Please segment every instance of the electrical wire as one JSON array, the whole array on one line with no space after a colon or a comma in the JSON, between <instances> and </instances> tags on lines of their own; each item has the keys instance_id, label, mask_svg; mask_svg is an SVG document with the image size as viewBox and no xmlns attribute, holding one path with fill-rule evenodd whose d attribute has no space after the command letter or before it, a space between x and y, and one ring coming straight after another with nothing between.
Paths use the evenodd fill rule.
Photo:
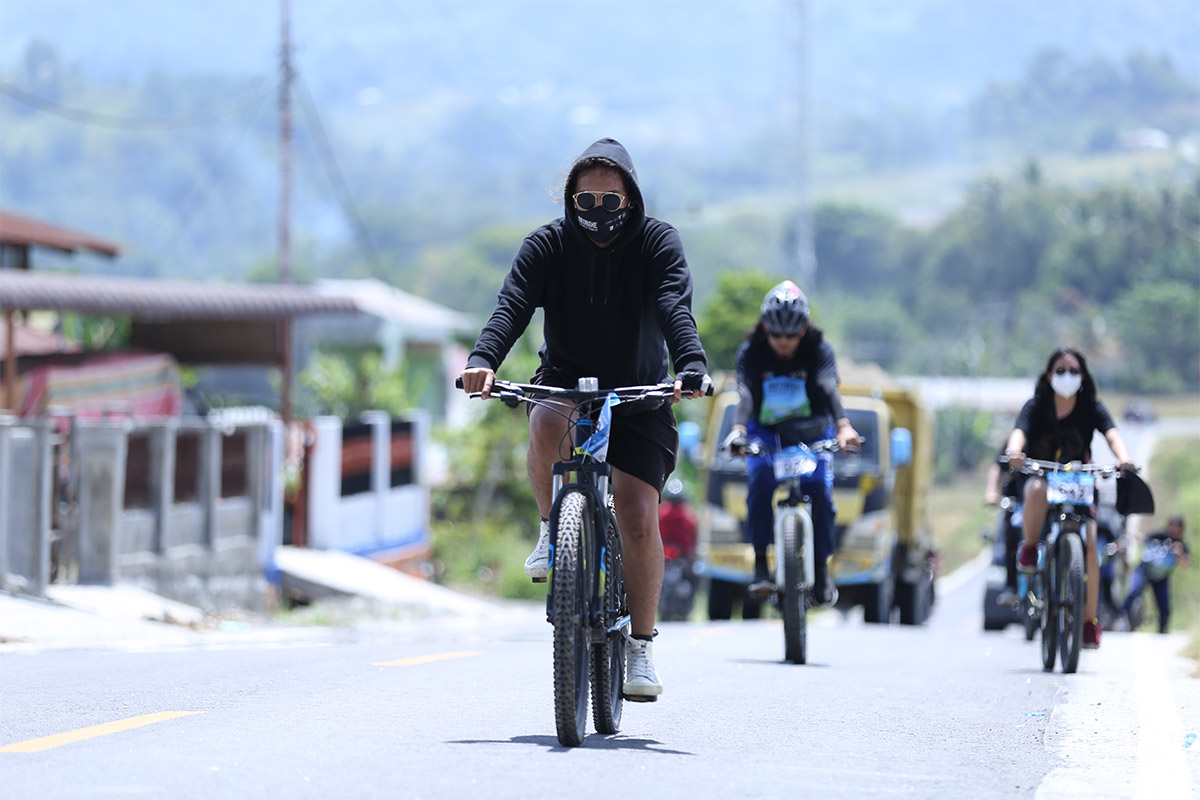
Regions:
<instances>
[{"instance_id":1,"label":"electrical wire","mask_svg":"<svg viewBox=\"0 0 1200 800\"><path fill-rule=\"evenodd\" d=\"M280 82L263 79L260 84L225 104L184 116L159 118L128 117L106 114L69 107L29 92L0 80L0 93L46 113L80 123L115 128L153 130L182 128L205 124L236 113L277 88Z\"/></svg>"},{"instance_id":2,"label":"electrical wire","mask_svg":"<svg viewBox=\"0 0 1200 800\"><path fill-rule=\"evenodd\" d=\"M297 97L302 101L300 105L310 128L317 146L318 156L346 217L354 229L356 239L363 255L368 259L377 278L385 279L386 275L376 249L363 220L357 209L348 185L340 168L311 94L302 76L298 72L294 76L293 86L298 88Z\"/></svg>"}]
</instances>

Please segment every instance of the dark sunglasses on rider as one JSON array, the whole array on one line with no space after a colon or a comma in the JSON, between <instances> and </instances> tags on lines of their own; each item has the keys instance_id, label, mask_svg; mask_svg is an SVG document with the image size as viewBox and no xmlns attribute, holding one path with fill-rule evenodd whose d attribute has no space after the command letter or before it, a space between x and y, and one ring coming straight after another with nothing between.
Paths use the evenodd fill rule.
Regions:
<instances>
[{"instance_id":1,"label":"dark sunglasses on rider","mask_svg":"<svg viewBox=\"0 0 1200 800\"><path fill-rule=\"evenodd\" d=\"M773 331L774 330L767 329L767 334L770 338L783 339L790 339L799 338L801 334L799 331L789 333Z\"/></svg>"},{"instance_id":2,"label":"dark sunglasses on rider","mask_svg":"<svg viewBox=\"0 0 1200 800\"><path fill-rule=\"evenodd\" d=\"M1080 375L1080 370L1076 368L1069 368L1060 366L1054 369L1054 374L1058 375L1062 375L1068 372L1072 375Z\"/></svg>"},{"instance_id":3,"label":"dark sunglasses on rider","mask_svg":"<svg viewBox=\"0 0 1200 800\"><path fill-rule=\"evenodd\" d=\"M608 211L616 211L625 203L625 196L615 192L598 192L585 191L576 193L572 197L577 210L586 211L600 205Z\"/></svg>"}]
</instances>

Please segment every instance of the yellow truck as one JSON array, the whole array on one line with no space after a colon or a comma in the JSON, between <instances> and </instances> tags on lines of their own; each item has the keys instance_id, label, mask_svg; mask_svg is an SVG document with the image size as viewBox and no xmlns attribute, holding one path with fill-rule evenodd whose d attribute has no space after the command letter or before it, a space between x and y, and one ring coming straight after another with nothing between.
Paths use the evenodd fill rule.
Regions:
<instances>
[{"instance_id":1,"label":"yellow truck","mask_svg":"<svg viewBox=\"0 0 1200 800\"><path fill-rule=\"evenodd\" d=\"M840 453L834 457L834 499L837 509L835 532L836 547L830 568L839 593L838 608L862 605L866 622L891 623L894 609L902 624L921 624L933 609L936 560L927 507L933 472L933 424L917 390L906 387L873 365L842 364L840 391L847 414L866 442L860 454ZM729 619L740 604L744 619L760 616L759 601L747 596L745 589L753 577L753 552L745 537L746 468L743 460L718 450L731 426L738 399L734 377L720 375L706 422L700 478L705 498L700 510L697 570L708 582L708 615L712 619Z\"/></svg>"}]
</instances>

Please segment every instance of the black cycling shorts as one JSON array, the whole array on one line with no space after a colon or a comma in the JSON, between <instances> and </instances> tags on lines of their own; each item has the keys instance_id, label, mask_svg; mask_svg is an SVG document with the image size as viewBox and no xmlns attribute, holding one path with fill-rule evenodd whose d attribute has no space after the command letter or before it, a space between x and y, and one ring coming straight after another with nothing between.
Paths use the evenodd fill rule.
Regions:
<instances>
[{"instance_id":1,"label":"black cycling shorts","mask_svg":"<svg viewBox=\"0 0 1200 800\"><path fill-rule=\"evenodd\" d=\"M674 412L669 403L657 409L625 415L614 413L612 420L612 429L606 461L613 467L633 476L654 487L660 494L668 478L675 468L678 448L678 436ZM563 380L543 365L530 380L531 384L574 388L576 382ZM527 411L532 411L532 406L527 404Z\"/></svg>"}]
</instances>

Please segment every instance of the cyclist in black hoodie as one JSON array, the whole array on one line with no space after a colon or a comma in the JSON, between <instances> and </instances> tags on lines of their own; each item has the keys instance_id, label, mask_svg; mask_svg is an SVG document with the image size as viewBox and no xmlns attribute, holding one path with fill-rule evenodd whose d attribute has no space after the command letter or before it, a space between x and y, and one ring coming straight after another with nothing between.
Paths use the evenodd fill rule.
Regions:
<instances>
[{"instance_id":1,"label":"cyclist in black hoodie","mask_svg":"<svg viewBox=\"0 0 1200 800\"><path fill-rule=\"evenodd\" d=\"M671 225L647 216L631 157L619 142L606 138L593 143L574 163L565 182L564 215L527 235L499 292L495 309L484 327L461 375L465 391L489 394L496 369L525 330L537 308L544 308L544 344L540 351L541 365L531 382L571 388L580 377L597 377L601 387L655 384L669 380L669 357L676 370L676 401L685 389L701 396L712 386L691 308L692 282L679 234ZM614 415L608 456L625 558L624 568L632 621L623 693L651 697L662 693L662 684L653 666L651 644L663 573L663 548L658 528L657 508L664 483L674 468L679 440L670 406L653 411ZM538 543L524 567L531 578L545 578L548 566L552 463L558 460L567 422L551 411L531 408L528 472L542 518Z\"/></svg>"}]
</instances>

